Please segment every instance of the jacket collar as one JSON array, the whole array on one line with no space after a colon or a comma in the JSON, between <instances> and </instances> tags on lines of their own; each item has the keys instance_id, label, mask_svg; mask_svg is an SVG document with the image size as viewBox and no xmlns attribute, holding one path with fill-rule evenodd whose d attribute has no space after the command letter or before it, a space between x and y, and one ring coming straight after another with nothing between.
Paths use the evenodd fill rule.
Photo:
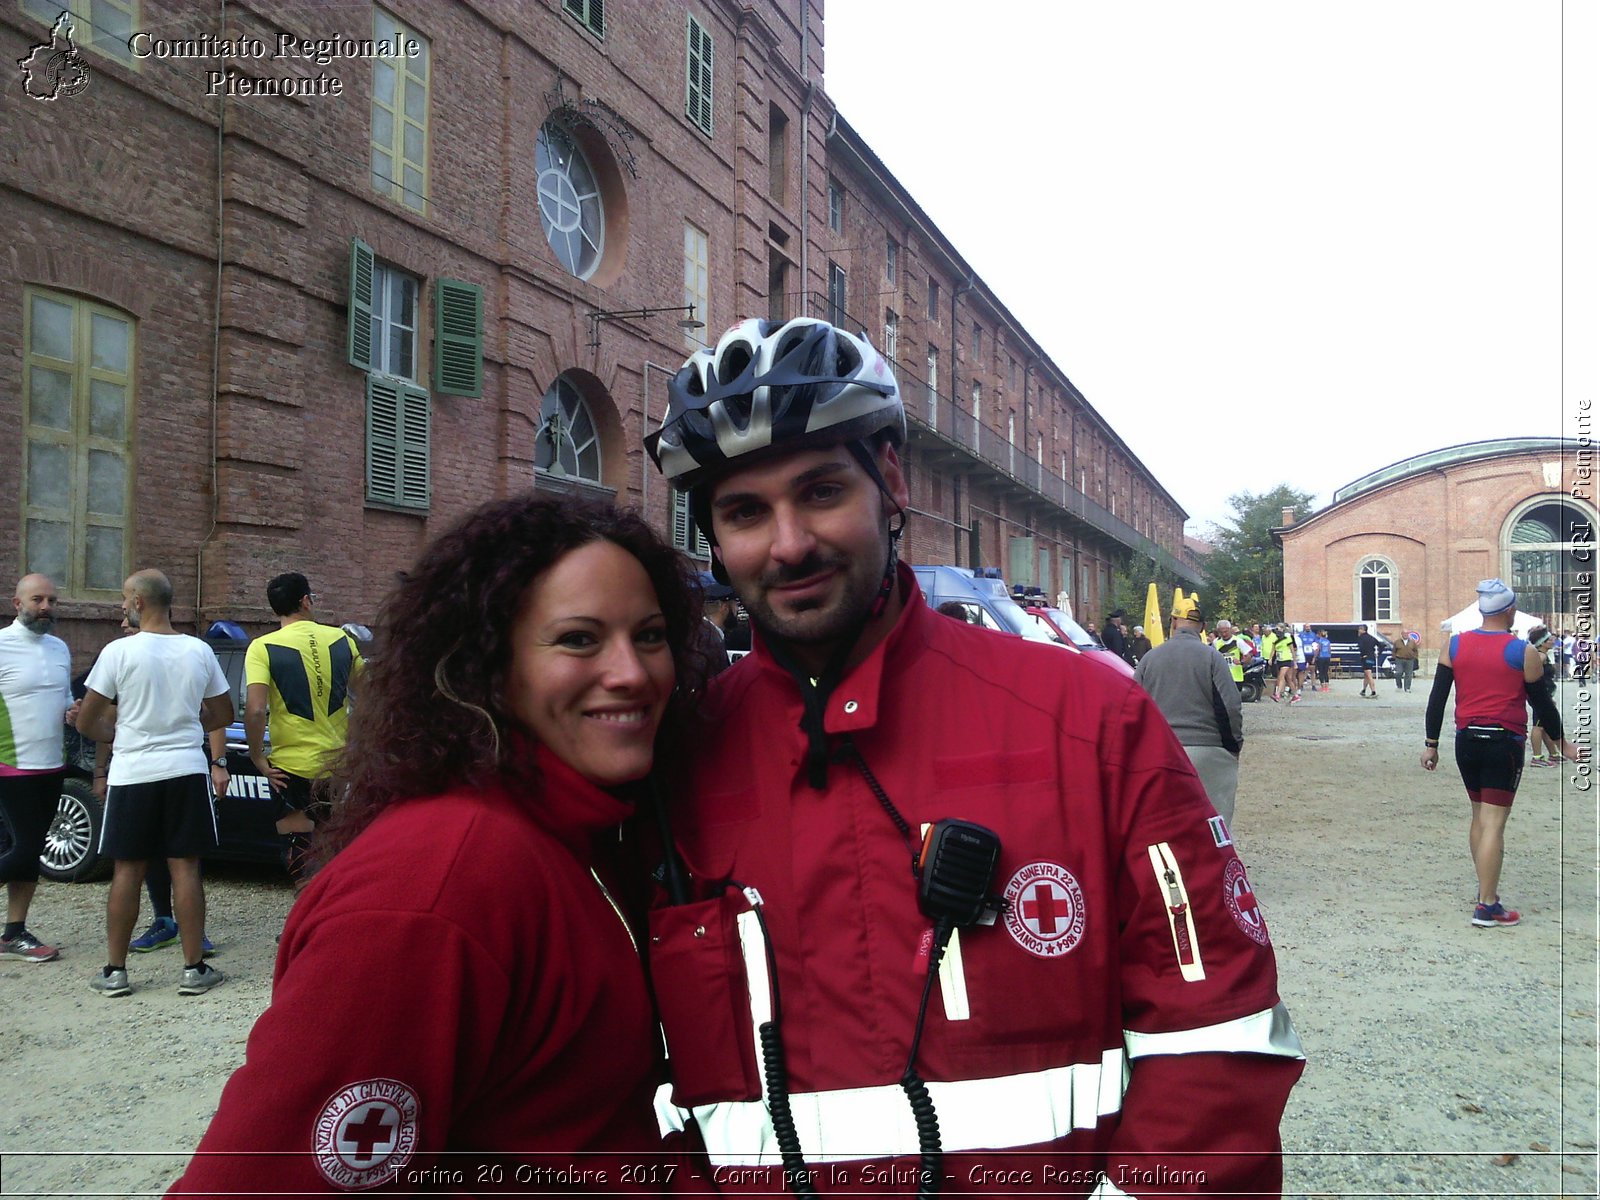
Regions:
<instances>
[{"instance_id":1,"label":"jacket collar","mask_svg":"<svg viewBox=\"0 0 1600 1200\"><path fill-rule=\"evenodd\" d=\"M897 579L902 599L902 609L893 626L862 662L847 672L827 700L823 726L828 734L843 734L869 728L876 724L885 673L902 655L927 642L929 620L950 620L936 613L929 607L910 567L900 562L897 566ZM798 685L784 668L775 661L757 631L752 638L752 654L761 669L775 674L794 695L795 704L800 704Z\"/></svg>"},{"instance_id":2,"label":"jacket collar","mask_svg":"<svg viewBox=\"0 0 1600 1200\"><path fill-rule=\"evenodd\" d=\"M585 861L590 860L595 835L619 825L633 813L634 805L630 799L603 788L586 779L542 744L531 744L531 760L537 776L524 802L535 822L554 836ZM528 761L528 748L526 744L513 751L524 761Z\"/></svg>"}]
</instances>

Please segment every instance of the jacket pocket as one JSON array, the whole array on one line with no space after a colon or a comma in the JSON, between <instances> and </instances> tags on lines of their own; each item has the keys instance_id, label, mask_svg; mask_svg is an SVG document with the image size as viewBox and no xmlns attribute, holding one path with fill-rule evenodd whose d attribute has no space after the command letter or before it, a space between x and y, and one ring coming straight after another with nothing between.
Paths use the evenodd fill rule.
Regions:
<instances>
[{"instance_id":1,"label":"jacket pocket","mask_svg":"<svg viewBox=\"0 0 1600 1200\"><path fill-rule=\"evenodd\" d=\"M754 1031L745 953L739 936L738 913L749 908L741 894L731 892L715 899L653 910L649 916L651 974L666 1040L674 1102L683 1107L729 1100L754 1100L761 1094L754 1044ZM765 972L764 960L753 958L751 968Z\"/></svg>"}]
</instances>

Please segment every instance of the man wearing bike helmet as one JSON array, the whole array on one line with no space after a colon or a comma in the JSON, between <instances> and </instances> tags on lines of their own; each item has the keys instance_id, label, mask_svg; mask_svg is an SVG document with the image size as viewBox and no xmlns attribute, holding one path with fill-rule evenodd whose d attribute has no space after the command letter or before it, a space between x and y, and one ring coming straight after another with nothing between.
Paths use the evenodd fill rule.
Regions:
<instances>
[{"instance_id":1,"label":"man wearing bike helmet","mask_svg":"<svg viewBox=\"0 0 1600 1200\"><path fill-rule=\"evenodd\" d=\"M910 496L899 455L906 420L892 371L867 341L815 319L743 322L691 358L670 384L668 417L645 444L713 546L713 570L735 588L752 617L753 649L709 688L707 721L668 802L677 853L665 853L665 900L652 911L650 955L681 1118L697 1123L712 1177L724 1191L806 1187L912 1195L933 1171L971 1189L1124 1197L1177 1190L1266 1194L1281 1188L1278 1121L1304 1060L1278 995L1268 931L1231 841L1173 736L1142 689L1087 657L945 619L932 610L896 551ZM951 823L994 854L986 881L962 884L988 913L950 917L936 896Z\"/></svg>"}]
</instances>

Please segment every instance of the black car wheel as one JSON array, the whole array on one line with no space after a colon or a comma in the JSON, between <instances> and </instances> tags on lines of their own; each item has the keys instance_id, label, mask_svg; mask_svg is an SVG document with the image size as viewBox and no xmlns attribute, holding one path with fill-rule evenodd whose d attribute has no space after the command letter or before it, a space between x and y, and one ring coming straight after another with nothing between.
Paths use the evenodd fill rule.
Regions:
<instances>
[{"instance_id":1,"label":"black car wheel","mask_svg":"<svg viewBox=\"0 0 1600 1200\"><path fill-rule=\"evenodd\" d=\"M41 873L45 878L61 882L84 882L102 878L109 873L110 861L101 859L98 850L103 814L103 801L95 796L89 781L70 775L63 781L57 811L46 834L45 844L40 856Z\"/></svg>"}]
</instances>

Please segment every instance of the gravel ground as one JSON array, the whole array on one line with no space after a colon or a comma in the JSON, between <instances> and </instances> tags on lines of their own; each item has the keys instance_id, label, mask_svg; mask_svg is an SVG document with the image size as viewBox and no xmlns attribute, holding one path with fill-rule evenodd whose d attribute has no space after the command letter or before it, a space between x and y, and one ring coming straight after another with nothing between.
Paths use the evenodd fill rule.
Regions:
<instances>
[{"instance_id":1,"label":"gravel ground","mask_svg":"<svg viewBox=\"0 0 1600 1200\"><path fill-rule=\"evenodd\" d=\"M1596 1196L1596 793L1578 789L1568 770L1529 770L1511 820L1503 892L1525 919L1517 929L1474 930L1468 923L1475 886L1466 847L1467 804L1451 761L1431 776L1418 767L1426 682L1407 695L1385 683L1376 701L1359 699L1354 681L1292 707L1264 700L1250 707L1235 832L1277 947L1282 991L1311 1060L1283 1121L1288 1196ZM86 986L103 959L103 885L41 885L31 920L39 934L64 946L61 961L40 966L0 961L0 1148L4 1196L157 1195L175 1177L202 1133L256 1016L267 1003L276 935L293 897L275 873L218 869L209 876L210 928L227 981L204 997L178 997L179 954L170 949L131 958L132 998L107 1001ZM1586 699L1566 685L1568 721L1592 730Z\"/></svg>"}]
</instances>

